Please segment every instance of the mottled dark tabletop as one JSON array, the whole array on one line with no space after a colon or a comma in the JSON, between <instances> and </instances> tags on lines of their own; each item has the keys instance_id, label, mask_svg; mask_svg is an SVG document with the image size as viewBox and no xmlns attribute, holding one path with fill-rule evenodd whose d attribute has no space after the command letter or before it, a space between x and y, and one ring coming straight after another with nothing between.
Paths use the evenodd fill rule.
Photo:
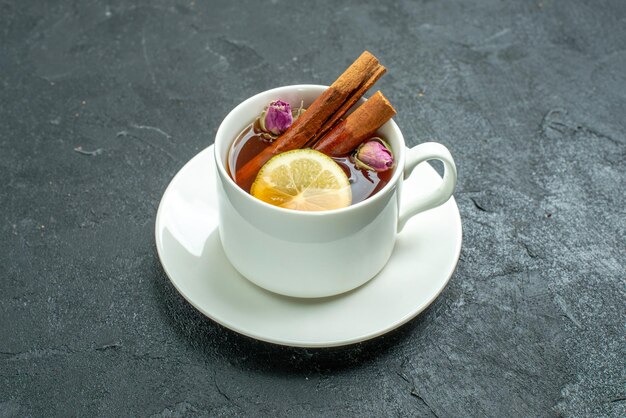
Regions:
<instances>
[{"instance_id":1,"label":"mottled dark tabletop","mask_svg":"<svg viewBox=\"0 0 626 418\"><path fill-rule=\"evenodd\" d=\"M622 416L626 414L626 2L567 0L503 1L291 2L113 1L0 2L0 416ZM419 317L386 336L350 347L312 350L275 346L238 335L204 317L175 292L156 255L153 230L158 203L171 178L190 158L211 144L218 125L232 107L250 95L275 86L300 83L329 84L365 49L372 51L389 70L377 84L398 110L397 121L411 145L434 139L449 147L458 165L459 181L455 196L462 216L464 240L458 267L443 294Z\"/></svg>"}]
</instances>

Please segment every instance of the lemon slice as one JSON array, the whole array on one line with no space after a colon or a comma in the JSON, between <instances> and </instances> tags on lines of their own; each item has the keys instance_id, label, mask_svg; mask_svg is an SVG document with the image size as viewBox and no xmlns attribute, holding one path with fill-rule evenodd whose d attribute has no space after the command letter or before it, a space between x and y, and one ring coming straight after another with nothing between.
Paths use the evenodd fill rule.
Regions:
<instances>
[{"instance_id":1,"label":"lemon slice","mask_svg":"<svg viewBox=\"0 0 626 418\"><path fill-rule=\"evenodd\" d=\"M342 168L332 159L323 153L309 149L298 149L279 154L270 159L261 169L252 185L250 193L255 197L270 204L285 208L306 211L318 211L342 208L350 205L352 200L352 194L349 180Z\"/></svg>"}]
</instances>

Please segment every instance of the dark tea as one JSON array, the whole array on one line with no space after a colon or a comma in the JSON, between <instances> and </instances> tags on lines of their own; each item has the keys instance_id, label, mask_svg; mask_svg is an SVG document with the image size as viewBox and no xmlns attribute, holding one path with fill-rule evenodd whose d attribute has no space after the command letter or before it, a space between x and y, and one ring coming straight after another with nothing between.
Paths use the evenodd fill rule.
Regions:
<instances>
[{"instance_id":1,"label":"dark tea","mask_svg":"<svg viewBox=\"0 0 626 418\"><path fill-rule=\"evenodd\" d=\"M239 182L235 175L236 172L253 158L271 145L271 141L265 138L258 119L243 130L234 141L230 149L227 162L227 167L229 174L245 191L249 193L255 176L248 181L243 183ZM358 203L372 196L384 187L390 180L394 170L388 170L379 172L358 168L353 159L350 153L343 155L335 156L331 158L342 168L349 180L352 191L352 204Z\"/></svg>"}]
</instances>

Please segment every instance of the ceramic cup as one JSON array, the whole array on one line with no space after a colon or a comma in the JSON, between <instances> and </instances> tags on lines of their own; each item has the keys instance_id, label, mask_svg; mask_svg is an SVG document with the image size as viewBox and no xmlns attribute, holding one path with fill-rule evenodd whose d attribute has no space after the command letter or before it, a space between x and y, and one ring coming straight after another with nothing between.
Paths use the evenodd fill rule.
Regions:
<instances>
[{"instance_id":1,"label":"ceramic cup","mask_svg":"<svg viewBox=\"0 0 626 418\"><path fill-rule=\"evenodd\" d=\"M447 148L437 143L423 143L410 149L406 148L402 133L394 121L387 122L379 131L392 148L396 163L392 177L388 184L372 197L345 208L318 212L306 212L280 208L258 200L240 188L229 176L226 165L230 146L240 132L258 116L269 102L278 99L289 102L292 107L299 107L302 99L306 107L328 87L319 85L292 85L265 91L246 100L233 109L222 122L217 132L214 146L217 175L217 191L219 211L219 233L225 254L236 270L253 283L270 291L288 296L308 298L332 296L357 288L373 278L386 264L392 253L396 237L410 217L445 203L452 195L456 181L456 166ZM441 160L445 168L443 180L437 189L425 195L415 190L402 190L403 179L407 178L417 165L431 159Z\"/></svg>"}]
</instances>

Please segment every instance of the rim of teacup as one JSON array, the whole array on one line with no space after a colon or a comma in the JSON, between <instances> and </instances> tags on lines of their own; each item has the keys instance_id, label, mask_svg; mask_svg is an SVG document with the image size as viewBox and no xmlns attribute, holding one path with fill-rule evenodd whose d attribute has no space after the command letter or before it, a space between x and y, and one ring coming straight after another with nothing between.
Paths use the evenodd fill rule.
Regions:
<instances>
[{"instance_id":1,"label":"rim of teacup","mask_svg":"<svg viewBox=\"0 0 626 418\"><path fill-rule=\"evenodd\" d=\"M228 173L221 157L223 147L230 147L235 138L224 138L218 145L218 138L227 136L224 132L231 123L238 124L239 119L236 114L252 102L258 101L263 96L277 94L285 91L304 90L308 91L313 90L319 91L318 95L330 86L311 84L298 84L277 87L260 92L246 99L233 108L220 123L214 139L214 158L221 177L243 198L268 210L283 213L287 216L322 217L335 215L358 210L360 208L375 204L378 200L383 199L391 189L395 188L400 178L404 173L404 169L406 153L406 144L402 132L398 126L392 118L382 126L389 126L398 139L400 151L393 149L394 156L396 160L393 175L386 185L372 196L367 198L362 201L343 208L320 211L301 211L275 206L256 198L239 187ZM359 103L368 99L362 98ZM228 156L228 148L225 155ZM245 129L241 126L240 130Z\"/></svg>"}]
</instances>

